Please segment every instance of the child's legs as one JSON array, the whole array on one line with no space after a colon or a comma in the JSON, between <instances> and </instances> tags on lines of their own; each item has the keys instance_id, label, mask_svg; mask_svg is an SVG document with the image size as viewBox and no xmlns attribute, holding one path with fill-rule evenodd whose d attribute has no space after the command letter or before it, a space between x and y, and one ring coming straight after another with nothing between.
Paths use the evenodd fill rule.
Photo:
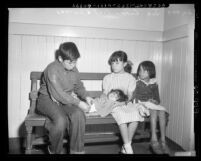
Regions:
<instances>
[{"instance_id":1,"label":"child's legs","mask_svg":"<svg viewBox=\"0 0 201 161\"><path fill-rule=\"evenodd\" d=\"M133 137L138 126L138 121L133 122L129 123L128 128L128 138L129 142L132 142Z\"/></svg>"},{"instance_id":2,"label":"child's legs","mask_svg":"<svg viewBox=\"0 0 201 161\"><path fill-rule=\"evenodd\" d=\"M73 154L80 154L84 153L84 139L85 129L86 117L83 111L78 107L75 105L70 104L62 106L64 110L70 121L68 132L69 132L70 146L70 153Z\"/></svg>"},{"instance_id":3,"label":"child's legs","mask_svg":"<svg viewBox=\"0 0 201 161\"><path fill-rule=\"evenodd\" d=\"M133 133L134 133L137 126L138 125L137 122L132 123L134 124L130 123L131 124L128 128L127 123L121 124L119 126L120 131L124 144L122 148L122 153L131 154L133 154L133 150L131 144L132 137L130 140L131 134L133 137ZM130 127L130 131L129 129Z\"/></svg>"},{"instance_id":4,"label":"child's legs","mask_svg":"<svg viewBox=\"0 0 201 161\"><path fill-rule=\"evenodd\" d=\"M157 141L157 139L158 141L156 132L157 120L157 111L155 110L150 110L150 117L151 131L151 141Z\"/></svg>"},{"instance_id":5,"label":"child's legs","mask_svg":"<svg viewBox=\"0 0 201 161\"><path fill-rule=\"evenodd\" d=\"M165 141L165 137L166 127L166 122L165 111L158 111L159 119L160 131L161 137L161 141Z\"/></svg>"},{"instance_id":6,"label":"child's legs","mask_svg":"<svg viewBox=\"0 0 201 161\"><path fill-rule=\"evenodd\" d=\"M129 142L128 131L127 123L123 123L125 124L120 124L119 127L122 138L122 139L124 143L125 144Z\"/></svg>"},{"instance_id":7,"label":"child's legs","mask_svg":"<svg viewBox=\"0 0 201 161\"><path fill-rule=\"evenodd\" d=\"M62 152L63 148L63 139L68 125L68 121L64 111L63 112L63 108L60 106L59 106L50 99L49 96L44 95L40 94L42 95L39 95L37 105L37 110L39 113L44 115L48 117L49 118L48 121L45 122L45 127L49 132L49 139L51 144L50 146L51 152L58 154L59 154Z\"/></svg>"}]
</instances>

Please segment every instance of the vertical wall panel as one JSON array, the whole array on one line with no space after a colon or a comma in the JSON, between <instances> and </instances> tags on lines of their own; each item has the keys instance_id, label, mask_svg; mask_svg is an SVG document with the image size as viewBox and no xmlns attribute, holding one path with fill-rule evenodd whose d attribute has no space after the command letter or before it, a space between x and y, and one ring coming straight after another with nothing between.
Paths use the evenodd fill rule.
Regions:
<instances>
[{"instance_id":1,"label":"vertical wall panel","mask_svg":"<svg viewBox=\"0 0 201 161\"><path fill-rule=\"evenodd\" d=\"M19 119L21 115L18 114L20 114L21 98L20 100L21 92L21 78L19 73L21 70L21 36L17 35L9 35L8 56L8 101L8 132L9 136L14 137L12 136L16 136L20 135L18 133L19 126L21 123L19 120Z\"/></svg>"},{"instance_id":2,"label":"vertical wall panel","mask_svg":"<svg viewBox=\"0 0 201 161\"><path fill-rule=\"evenodd\" d=\"M162 69L162 79L161 83L163 88L162 91L162 97L164 101L164 106L167 106L168 112L169 110L170 116L169 123L167 131L167 136L183 147L183 148L188 149L191 138L190 130L186 127L191 127L192 119L191 115L193 112L193 91L193 77L191 76L193 63L193 56L189 49L188 41L188 37L182 38L165 42L164 47ZM172 55L172 59L169 60L169 64L166 58L170 55ZM168 65L172 63L171 67ZM168 88L168 84L170 88L167 91Z\"/></svg>"},{"instance_id":3,"label":"vertical wall panel","mask_svg":"<svg viewBox=\"0 0 201 161\"><path fill-rule=\"evenodd\" d=\"M176 130L177 126L176 121L178 119L177 116L176 110L177 112L176 100L178 101L179 99L177 93L178 94L177 92L179 88L178 84L179 82L178 83L178 78L179 78L177 74L178 70L177 68L178 64L177 65L178 61L179 58L178 57L179 51L176 50L177 47L181 45L174 43L174 41L173 41L171 46L173 47L173 51L174 55L172 70L172 83L171 88L172 94L171 92L171 97L172 105L171 103L173 110L174 108L174 112L172 114L172 123L173 121L172 128L173 129L172 132L173 140L177 141L176 138L177 138L176 134L177 136ZM178 99L174 99L177 97Z\"/></svg>"},{"instance_id":4,"label":"vertical wall panel","mask_svg":"<svg viewBox=\"0 0 201 161\"><path fill-rule=\"evenodd\" d=\"M185 59L185 51L184 53L183 50L183 40L180 41L181 46L177 49L178 51L178 57L179 55L178 63L178 67L179 69L177 73L178 77L178 82L180 83L180 87L177 92L178 92L178 98L182 98L180 103L178 100L176 103L177 110L176 108L177 111L176 112L177 116L180 115L181 111L180 105L182 107L181 103L184 98L181 97L181 92L183 92L182 83L183 82L182 75L182 69L181 71L183 62L182 60ZM181 117L177 117L176 122L177 126L176 131L177 134L181 132L181 127L182 129L181 122L182 118ZM182 138L177 136L176 137L176 142L181 142L180 138ZM184 57L183 59L180 58Z\"/></svg>"},{"instance_id":5,"label":"vertical wall panel","mask_svg":"<svg viewBox=\"0 0 201 161\"><path fill-rule=\"evenodd\" d=\"M187 53L188 54L187 48L186 50L187 42L185 41L183 41L182 46L183 60L184 60L182 64L181 69L183 69L183 71L187 71L188 66L186 62L186 58L188 57ZM181 110L180 109L181 121L181 136L179 137L179 141L177 142L182 143L183 141L184 136L185 122L186 118L184 117L185 115L185 109ZM186 98L186 94L187 90L186 91L187 76L187 72L181 72L182 81L180 82L182 83L181 86L182 91L181 94L181 98L185 98ZM186 104L186 103L185 99L183 99L181 103L181 106L184 108Z\"/></svg>"},{"instance_id":6,"label":"vertical wall panel","mask_svg":"<svg viewBox=\"0 0 201 161\"><path fill-rule=\"evenodd\" d=\"M46 52L44 53L44 57L47 58L43 60L45 61L44 64L45 66L50 62L53 60L54 60L55 56L55 49L56 49L54 45L54 37L50 36L46 36L45 42ZM41 58L42 60L42 57Z\"/></svg>"}]
</instances>

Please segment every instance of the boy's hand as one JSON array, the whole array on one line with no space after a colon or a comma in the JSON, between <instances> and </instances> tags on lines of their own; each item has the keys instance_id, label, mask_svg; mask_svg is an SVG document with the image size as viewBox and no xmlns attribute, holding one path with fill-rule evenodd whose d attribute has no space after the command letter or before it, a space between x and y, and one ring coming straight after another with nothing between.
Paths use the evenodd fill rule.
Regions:
<instances>
[{"instance_id":1,"label":"boy's hand","mask_svg":"<svg viewBox=\"0 0 201 161\"><path fill-rule=\"evenodd\" d=\"M90 106L86 103L82 101L80 101L78 105L78 107L82 109L84 112L88 112L90 110Z\"/></svg>"},{"instance_id":2,"label":"boy's hand","mask_svg":"<svg viewBox=\"0 0 201 161\"><path fill-rule=\"evenodd\" d=\"M94 99L90 97L86 97L87 104L88 103L91 107L92 103L93 105Z\"/></svg>"}]
</instances>

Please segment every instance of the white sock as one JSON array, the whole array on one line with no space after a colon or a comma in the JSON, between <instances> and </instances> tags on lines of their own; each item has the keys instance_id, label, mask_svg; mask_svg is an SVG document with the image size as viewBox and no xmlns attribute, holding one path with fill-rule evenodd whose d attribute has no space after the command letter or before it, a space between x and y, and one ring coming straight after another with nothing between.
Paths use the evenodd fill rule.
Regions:
<instances>
[{"instance_id":1,"label":"white sock","mask_svg":"<svg viewBox=\"0 0 201 161\"><path fill-rule=\"evenodd\" d=\"M131 144L131 142L124 144L124 148L125 148L127 154L133 154L133 150Z\"/></svg>"}]
</instances>

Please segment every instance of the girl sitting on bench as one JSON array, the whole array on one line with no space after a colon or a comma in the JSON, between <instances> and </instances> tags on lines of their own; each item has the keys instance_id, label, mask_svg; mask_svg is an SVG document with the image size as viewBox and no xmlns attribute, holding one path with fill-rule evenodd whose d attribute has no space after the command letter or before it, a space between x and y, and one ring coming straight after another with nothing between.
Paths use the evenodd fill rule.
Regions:
<instances>
[{"instance_id":1,"label":"girl sitting on bench","mask_svg":"<svg viewBox=\"0 0 201 161\"><path fill-rule=\"evenodd\" d=\"M131 143L132 143L132 139L137 128L139 120L140 121L144 121L144 117L141 116L137 108L138 105L131 102L133 92L134 92L136 85L136 81L134 77L131 73L131 69L132 69L131 65L128 61L127 58L127 54L123 51L116 51L110 57L108 62L111 68L112 73L111 73L107 75L103 78L103 93L107 94L113 89L121 89L128 97L128 103L123 105L118 106L114 108L113 108L111 113L114 118L118 124L123 141L124 144L123 144L121 152L125 154L133 154L133 151Z\"/></svg>"}]
</instances>

